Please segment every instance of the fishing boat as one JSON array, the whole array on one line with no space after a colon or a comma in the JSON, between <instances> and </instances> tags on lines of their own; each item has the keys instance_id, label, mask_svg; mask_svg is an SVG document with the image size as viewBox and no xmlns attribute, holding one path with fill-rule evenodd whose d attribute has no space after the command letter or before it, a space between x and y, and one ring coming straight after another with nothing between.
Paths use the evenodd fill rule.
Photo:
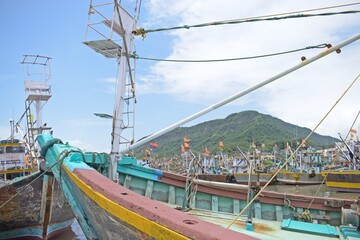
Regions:
<instances>
[{"instance_id":1,"label":"fishing boat","mask_svg":"<svg viewBox=\"0 0 360 240\"><path fill-rule=\"evenodd\" d=\"M360 172L359 168L360 164L360 142L357 138L353 137L353 144L349 144L340 137L347 150L345 157L350 168L344 169L343 167L342 169L323 171L322 174L325 179L326 177L326 185L330 188L335 191L344 192L360 192Z\"/></svg>"},{"instance_id":2,"label":"fishing boat","mask_svg":"<svg viewBox=\"0 0 360 240\"><path fill-rule=\"evenodd\" d=\"M284 170L280 171L276 178L278 182L286 184L299 185L305 185L310 184L308 185L315 184L320 184L323 182L324 178L322 174L320 173L316 173L313 171L308 172L303 170L297 170L291 171L287 170Z\"/></svg>"},{"instance_id":3,"label":"fishing boat","mask_svg":"<svg viewBox=\"0 0 360 240\"><path fill-rule=\"evenodd\" d=\"M46 101L51 97L49 81L40 80L42 81L25 81L26 103L25 101L26 110L18 122L11 121L11 135L9 139L0 141L0 155L2 182L0 189L0 239L47 239L55 236L69 229L74 221L74 215L67 201L65 201L60 187L50 171L46 171L41 167L44 163L42 157L37 154L41 151L36 147L34 138L41 133L49 132L52 129L42 124L42 117L41 110ZM50 58L36 55L25 55L22 63L34 66L48 67L48 62ZM21 119L26 117L26 122L27 130L25 135L20 126ZM35 105L36 111L36 118L32 115L31 110ZM19 134L20 140L14 137L15 132ZM42 72L36 71L37 76ZM32 76L27 72L26 77Z\"/></svg>"},{"instance_id":4,"label":"fishing boat","mask_svg":"<svg viewBox=\"0 0 360 240\"><path fill-rule=\"evenodd\" d=\"M55 180L49 180L49 176L42 174L39 170L26 176L16 178L0 188L1 195L0 198L0 239L45 239L53 237L71 228L71 225L74 221L74 215L69 205L64 199L62 191ZM54 191L47 195L43 194L52 187Z\"/></svg>"},{"instance_id":5,"label":"fishing boat","mask_svg":"<svg viewBox=\"0 0 360 240\"><path fill-rule=\"evenodd\" d=\"M259 152L251 154L245 154L238 146L237 149L243 157L243 161L241 161L244 170L241 172L234 172L233 175L237 183L242 184L253 186L263 186L270 181L273 176L271 168L273 164L271 160L265 159L261 159ZM270 157L273 158L273 156Z\"/></svg>"},{"instance_id":6,"label":"fishing boat","mask_svg":"<svg viewBox=\"0 0 360 240\"><path fill-rule=\"evenodd\" d=\"M13 179L17 177L28 175L28 174L37 170L35 164L29 156L25 156L25 147L23 143L21 143L19 139L11 138L9 139L0 141L0 186Z\"/></svg>"},{"instance_id":7,"label":"fishing boat","mask_svg":"<svg viewBox=\"0 0 360 240\"><path fill-rule=\"evenodd\" d=\"M122 40L120 45L111 39L86 41L85 44L106 57L118 60L121 71L117 81L118 86L113 118L112 141L112 149L110 154L105 154L85 152L67 144L49 134L42 134L37 137L37 141L41 148L42 155L46 160L46 167L53 172L86 237L90 239L116 239L120 238L131 239L187 239L288 239L292 238L325 239L329 237L339 237L340 233L337 229L342 223L342 209L349 209L359 197L351 194L331 196L329 192L321 191L322 185L309 189L307 195L296 188L289 189L278 186L274 189L256 186L250 188L244 185L201 180L196 178L197 167L202 165L193 161L189 163L186 175L180 175L143 166L131 154L132 150L190 121L232 101L341 48L359 39L359 34L335 46L330 46L323 52L249 89L228 98L137 142L132 138L120 138L124 130L133 128L133 126L121 124L124 114L129 121L133 113L129 104L135 102L135 90L128 56L132 49L133 33L138 32L135 28L137 18L132 16L115 1L113 8L113 19L107 19L88 25L94 27L101 23L110 29L111 35L118 34ZM97 6L90 4L89 16L98 13ZM123 108L124 103L128 105L125 112ZM276 177L277 171L272 178Z\"/></svg>"},{"instance_id":8,"label":"fishing boat","mask_svg":"<svg viewBox=\"0 0 360 240\"><path fill-rule=\"evenodd\" d=\"M234 173L234 179L235 177L237 183L246 185L250 182L251 185L254 185L263 186L271 179L273 175L272 173L254 172L249 173L247 172L243 172L239 173Z\"/></svg>"}]
</instances>

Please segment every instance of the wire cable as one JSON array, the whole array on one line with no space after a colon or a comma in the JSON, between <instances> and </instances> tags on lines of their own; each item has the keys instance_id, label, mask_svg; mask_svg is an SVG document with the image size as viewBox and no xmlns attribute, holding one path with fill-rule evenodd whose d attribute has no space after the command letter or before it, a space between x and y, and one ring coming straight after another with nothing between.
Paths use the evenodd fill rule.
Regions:
<instances>
[{"instance_id":1,"label":"wire cable","mask_svg":"<svg viewBox=\"0 0 360 240\"><path fill-rule=\"evenodd\" d=\"M360 10L350 10L348 11L336 12L332 12L313 14L301 14L282 16L286 14L279 14L269 15L261 17L255 17L239 19L219 21L190 25L186 25L153 29L145 30L147 29L141 28L135 29L132 33L136 36L140 35L143 37L145 37L147 33L165 31L182 29L186 29L204 27L220 25L236 24L252 22L283 20L288 19L304 18L309 17L314 17L331 16L336 15L353 14L360 13ZM303 10L298 12L304 12Z\"/></svg>"},{"instance_id":2,"label":"wire cable","mask_svg":"<svg viewBox=\"0 0 360 240\"><path fill-rule=\"evenodd\" d=\"M280 52L267 54L253 56L243 57L234 58L218 59L191 60L171 59L152 58L146 57L141 57L134 52L133 54L129 55L130 58L153 61L170 62L192 63L201 63L218 62L231 61L246 60L260 58L269 57L286 54L302 51L312 49L331 47L331 44L327 44L323 43L325 44L321 44L298 49Z\"/></svg>"}]
</instances>

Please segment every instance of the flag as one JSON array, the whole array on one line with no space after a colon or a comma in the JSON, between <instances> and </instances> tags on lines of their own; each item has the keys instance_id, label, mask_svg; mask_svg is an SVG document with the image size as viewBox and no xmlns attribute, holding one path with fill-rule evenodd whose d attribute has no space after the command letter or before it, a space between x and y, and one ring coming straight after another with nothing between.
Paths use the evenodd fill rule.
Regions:
<instances>
[{"instance_id":1,"label":"flag","mask_svg":"<svg viewBox=\"0 0 360 240\"><path fill-rule=\"evenodd\" d=\"M354 129L350 129L350 139L356 141L356 135L357 131Z\"/></svg>"},{"instance_id":2,"label":"flag","mask_svg":"<svg viewBox=\"0 0 360 240\"><path fill-rule=\"evenodd\" d=\"M184 138L184 143L187 143L191 141L192 140L185 137Z\"/></svg>"},{"instance_id":3,"label":"flag","mask_svg":"<svg viewBox=\"0 0 360 240\"><path fill-rule=\"evenodd\" d=\"M184 145L181 144L181 153L185 153L186 151Z\"/></svg>"},{"instance_id":4,"label":"flag","mask_svg":"<svg viewBox=\"0 0 360 240\"><path fill-rule=\"evenodd\" d=\"M184 145L185 148L190 148L190 145L189 144L185 142Z\"/></svg>"},{"instance_id":5,"label":"flag","mask_svg":"<svg viewBox=\"0 0 360 240\"><path fill-rule=\"evenodd\" d=\"M289 144L287 142L286 146L286 150L290 150L291 148Z\"/></svg>"},{"instance_id":6,"label":"flag","mask_svg":"<svg viewBox=\"0 0 360 240\"><path fill-rule=\"evenodd\" d=\"M150 142L149 145L150 148L153 149L158 148L158 143L152 142Z\"/></svg>"},{"instance_id":7,"label":"flag","mask_svg":"<svg viewBox=\"0 0 360 240\"><path fill-rule=\"evenodd\" d=\"M207 155L210 155L212 153L205 147L204 153Z\"/></svg>"},{"instance_id":8,"label":"flag","mask_svg":"<svg viewBox=\"0 0 360 240\"><path fill-rule=\"evenodd\" d=\"M301 146L304 147L306 146L306 142L303 138L302 141Z\"/></svg>"},{"instance_id":9,"label":"flag","mask_svg":"<svg viewBox=\"0 0 360 240\"><path fill-rule=\"evenodd\" d=\"M225 144L221 141L219 141L219 147L223 147L224 145Z\"/></svg>"}]
</instances>

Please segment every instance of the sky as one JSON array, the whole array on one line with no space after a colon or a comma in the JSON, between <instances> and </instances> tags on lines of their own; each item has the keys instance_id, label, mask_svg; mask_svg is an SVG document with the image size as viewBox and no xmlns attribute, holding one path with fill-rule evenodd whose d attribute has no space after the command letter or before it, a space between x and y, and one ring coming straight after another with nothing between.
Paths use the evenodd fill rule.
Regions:
<instances>
[{"instance_id":1,"label":"sky","mask_svg":"<svg viewBox=\"0 0 360 240\"><path fill-rule=\"evenodd\" d=\"M0 0L0 110L0 139L7 139L10 134L9 119L19 120L25 110L24 65L20 64L26 54L37 54L50 57L52 97L43 108L43 121L53 128L54 136L88 151L110 152L112 120L96 117L93 113L113 114L115 85L118 68L116 59L108 59L83 44L91 35L87 32L89 1L58 1L55 5L52 1L38 0ZM284 55L246 60L205 63L180 63L136 60L136 91L137 99L135 123L135 140L156 132L230 96L248 89L300 63L303 56L308 59L321 53L325 49L313 49ZM137 37L134 42L136 52L140 57L193 60L239 58L288 51L326 43L335 45L360 33L360 14L348 14L331 16L256 22L148 33L145 38ZM309 65L185 125L190 126L209 120L224 118L230 114L248 110L253 110L276 117L290 123L313 129L318 125L360 72L360 40L341 49L341 54L333 53ZM182 0L143 0L137 26L149 29L206 23L328 7L352 3L338 0L301 1L243 0ZM360 82L356 82L316 130L319 134L338 137L338 133L346 135L360 109ZM329 9L307 13L337 12L360 9L360 4L346 7ZM134 1L121 1L130 9ZM359 119L353 128L358 129Z\"/></svg>"}]
</instances>

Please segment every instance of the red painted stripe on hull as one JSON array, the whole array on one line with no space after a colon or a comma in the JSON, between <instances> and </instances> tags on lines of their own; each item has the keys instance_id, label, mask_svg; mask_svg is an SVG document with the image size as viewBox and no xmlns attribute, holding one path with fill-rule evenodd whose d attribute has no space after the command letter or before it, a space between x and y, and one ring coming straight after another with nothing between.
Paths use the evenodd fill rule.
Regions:
<instances>
[{"instance_id":1,"label":"red painted stripe on hull","mask_svg":"<svg viewBox=\"0 0 360 240\"><path fill-rule=\"evenodd\" d=\"M256 239L247 235L235 232L207 222L203 221L179 211L168 207L160 203L133 192L115 183L94 170L80 169L75 169L74 172L79 178L93 189L108 198L124 207L133 211L150 220L166 226L174 231L181 233L186 236L196 239L240 239ZM197 224L186 224L186 222L193 223Z\"/></svg>"}]
</instances>

